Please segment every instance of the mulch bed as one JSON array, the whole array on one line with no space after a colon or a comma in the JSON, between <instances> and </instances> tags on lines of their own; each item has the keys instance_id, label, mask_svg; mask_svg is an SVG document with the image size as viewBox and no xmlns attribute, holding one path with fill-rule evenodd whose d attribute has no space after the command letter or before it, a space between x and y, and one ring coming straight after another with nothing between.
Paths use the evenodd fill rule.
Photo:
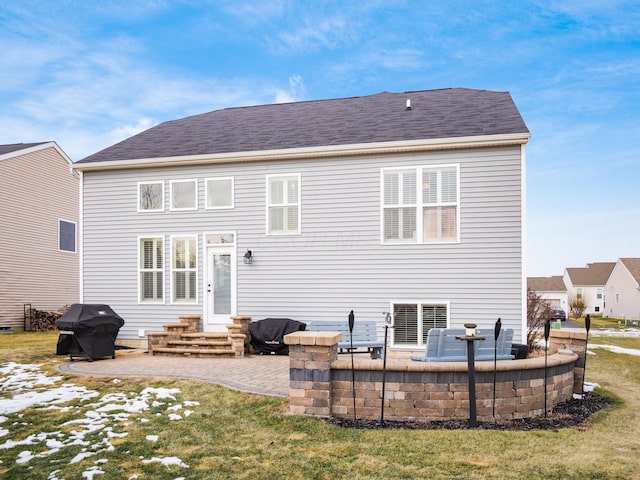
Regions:
<instances>
[{"instance_id":1,"label":"mulch bed","mask_svg":"<svg viewBox=\"0 0 640 480\"><path fill-rule=\"evenodd\" d=\"M562 428L576 427L580 429L589 427L589 417L594 413L610 405L611 400L592 393L586 393L583 399L572 399L556 405L551 413L546 416L491 422L479 422L476 429L520 431L545 430L556 430ZM326 422L340 427L360 429L412 429L449 430L470 429L468 420L452 420L421 422L412 422L390 421L385 420L383 424L378 420L371 420L347 418L326 418Z\"/></svg>"}]
</instances>

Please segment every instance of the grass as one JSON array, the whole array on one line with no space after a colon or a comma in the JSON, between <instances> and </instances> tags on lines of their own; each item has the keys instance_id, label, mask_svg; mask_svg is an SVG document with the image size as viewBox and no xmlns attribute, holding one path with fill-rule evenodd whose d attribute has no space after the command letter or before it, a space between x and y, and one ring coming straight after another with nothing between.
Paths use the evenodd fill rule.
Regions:
<instances>
[{"instance_id":1,"label":"grass","mask_svg":"<svg viewBox=\"0 0 640 480\"><path fill-rule=\"evenodd\" d=\"M617 354L598 348L588 359L587 380L601 384L600 392L617 400L614 406L593 416L589 424L573 429L528 432L470 431L349 430L329 425L315 418L289 415L287 400L239 393L214 385L185 381L154 381L143 379L122 379L117 385L111 378L65 377L65 381L105 393L138 392L149 386L181 389L177 400L197 400L201 404L193 408L194 414L177 422L169 421L165 415L156 416L156 410L131 416L127 421L113 426L114 432L127 432L127 436L112 439L115 449L73 464L67 463L83 447L70 447L46 458L34 458L22 466L15 463L18 454L30 446L0 449L0 477L6 479L47 478L56 469L58 479L77 479L99 459L108 460L99 466L105 473L95 479L230 479L342 479L612 479L640 479L640 411L636 408L640 394L640 357ZM14 333L0 335L0 364L10 361L41 364L44 371L59 375L54 366L67 359L52 355L57 337L54 333ZM60 430L62 423L83 415L91 407L83 406L69 413L32 408L8 417L0 426L11 432L0 438L0 445L8 439L17 441L35 433ZM640 338L599 338L593 335L591 341L640 349ZM146 458L177 456L190 468L140 462ZM151 433L160 436L155 444L144 439ZM0 399L10 397L10 392L0 390ZM141 416L151 420L142 424Z\"/></svg>"}]
</instances>

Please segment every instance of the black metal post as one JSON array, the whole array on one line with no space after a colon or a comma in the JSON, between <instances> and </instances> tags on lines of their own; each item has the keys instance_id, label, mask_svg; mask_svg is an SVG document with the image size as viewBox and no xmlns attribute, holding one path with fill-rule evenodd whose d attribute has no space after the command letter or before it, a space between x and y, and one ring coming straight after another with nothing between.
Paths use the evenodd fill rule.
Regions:
<instances>
[{"instance_id":1,"label":"black metal post","mask_svg":"<svg viewBox=\"0 0 640 480\"><path fill-rule=\"evenodd\" d=\"M545 346L545 354L544 377L544 416L547 417L547 364L549 345L549 341L548 341L550 333L550 320L547 320L545 324L544 330Z\"/></svg>"},{"instance_id":2,"label":"black metal post","mask_svg":"<svg viewBox=\"0 0 640 480\"><path fill-rule=\"evenodd\" d=\"M382 427L384 424L384 410L385 394L386 372L387 348L388 329L388 325L385 324L384 344L383 351L383 367L382 380L381 403L381 412L380 423Z\"/></svg>"},{"instance_id":3,"label":"black metal post","mask_svg":"<svg viewBox=\"0 0 640 480\"><path fill-rule=\"evenodd\" d=\"M584 387L585 380L586 376L586 363L587 361L589 332L591 324L591 319L588 313L585 318L585 325L587 336L585 344L584 361L583 371L582 384L582 393L583 399L585 394Z\"/></svg>"},{"instance_id":4,"label":"black metal post","mask_svg":"<svg viewBox=\"0 0 640 480\"><path fill-rule=\"evenodd\" d=\"M469 406L469 426L473 428L477 427L476 397L475 384L475 376L474 341L473 337L466 337L467 345L468 371Z\"/></svg>"},{"instance_id":5,"label":"black metal post","mask_svg":"<svg viewBox=\"0 0 640 480\"><path fill-rule=\"evenodd\" d=\"M348 316L348 323L350 334L350 347L351 359L352 381L353 406L354 418L355 422L357 418L356 413L356 402L355 379L354 354L353 351L353 331L355 320L354 312L351 310Z\"/></svg>"},{"instance_id":6,"label":"black metal post","mask_svg":"<svg viewBox=\"0 0 640 480\"><path fill-rule=\"evenodd\" d=\"M496 391L496 384L497 362L497 357L498 339L500 334L501 328L501 318L497 319L494 329L494 361L493 384L493 402L492 415L495 421L495 413Z\"/></svg>"}]
</instances>

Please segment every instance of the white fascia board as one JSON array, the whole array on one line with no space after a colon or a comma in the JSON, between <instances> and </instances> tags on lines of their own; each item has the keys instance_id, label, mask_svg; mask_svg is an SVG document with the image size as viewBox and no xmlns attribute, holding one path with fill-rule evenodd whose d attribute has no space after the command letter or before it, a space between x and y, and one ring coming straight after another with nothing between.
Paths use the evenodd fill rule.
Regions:
<instances>
[{"instance_id":1,"label":"white fascia board","mask_svg":"<svg viewBox=\"0 0 640 480\"><path fill-rule=\"evenodd\" d=\"M59 147L55 141L48 142L37 145L27 148L16 150L0 155L0 161L11 158L24 155L42 150L51 147L55 148L58 152L70 165L73 164L72 160L68 157L64 151Z\"/></svg>"},{"instance_id":2,"label":"white fascia board","mask_svg":"<svg viewBox=\"0 0 640 480\"><path fill-rule=\"evenodd\" d=\"M242 152L234 152L215 154L193 155L168 157L82 163L73 165L73 169L82 171L124 169L132 168L170 166L175 164L188 165L261 161L349 156L372 154L399 153L448 149L484 147L527 144L530 134L514 134L479 136L422 140L383 142L359 144L286 149Z\"/></svg>"}]
</instances>

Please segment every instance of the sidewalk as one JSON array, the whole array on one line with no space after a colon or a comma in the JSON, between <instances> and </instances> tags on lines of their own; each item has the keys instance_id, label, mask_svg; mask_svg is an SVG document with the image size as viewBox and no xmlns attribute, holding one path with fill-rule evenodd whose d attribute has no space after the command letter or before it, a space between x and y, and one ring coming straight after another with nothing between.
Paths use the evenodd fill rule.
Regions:
<instances>
[{"instance_id":1,"label":"sidewalk","mask_svg":"<svg viewBox=\"0 0 640 480\"><path fill-rule=\"evenodd\" d=\"M96 376L123 377L179 378L213 383L244 392L270 396L289 397L289 357L278 355L249 355L242 358L198 358L159 356L150 356L145 353L116 352L116 359L106 359L89 362L85 360L77 360L59 365L58 370L64 373Z\"/></svg>"}]
</instances>

